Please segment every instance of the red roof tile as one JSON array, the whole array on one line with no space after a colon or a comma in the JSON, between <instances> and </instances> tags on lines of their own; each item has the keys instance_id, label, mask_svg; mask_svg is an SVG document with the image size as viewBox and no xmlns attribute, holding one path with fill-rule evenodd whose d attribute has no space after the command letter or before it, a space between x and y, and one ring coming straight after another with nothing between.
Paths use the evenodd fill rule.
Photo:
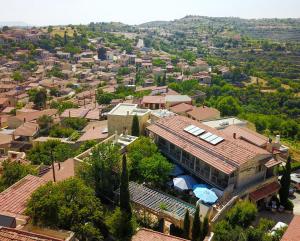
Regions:
<instances>
[{"instance_id":1,"label":"red roof tile","mask_svg":"<svg viewBox=\"0 0 300 241\"><path fill-rule=\"evenodd\" d=\"M248 143L242 140L232 138L227 136L222 132L186 117L182 116L173 116L161 119L151 126L147 127L148 130L162 137L175 145L188 152L205 162L215 167L221 171L228 174L234 171L236 168L260 155L268 157L272 155L265 150ZM224 138L224 141L215 146L207 142L184 131L184 128L190 125L193 125Z\"/></svg>"},{"instance_id":2,"label":"red roof tile","mask_svg":"<svg viewBox=\"0 0 300 241\"><path fill-rule=\"evenodd\" d=\"M3 241L63 241L63 240L47 236L29 232L15 229L3 227L0 227L0 240Z\"/></svg>"},{"instance_id":3,"label":"red roof tile","mask_svg":"<svg viewBox=\"0 0 300 241\"><path fill-rule=\"evenodd\" d=\"M165 102L165 96L144 96L142 100L142 104L146 103L157 104L164 104Z\"/></svg>"},{"instance_id":4,"label":"red roof tile","mask_svg":"<svg viewBox=\"0 0 300 241\"><path fill-rule=\"evenodd\" d=\"M234 133L236 133L236 138L244 139L244 140L253 144L261 147L266 145L268 140L268 138L258 133L247 128L240 127L235 125L230 125L232 126L229 126L223 130L222 131L226 134L232 136L233 136Z\"/></svg>"},{"instance_id":5,"label":"red roof tile","mask_svg":"<svg viewBox=\"0 0 300 241\"><path fill-rule=\"evenodd\" d=\"M195 107L194 109L188 112L187 111L188 116L189 116L199 121L207 120L217 118L220 116L220 112L216 109L215 108L203 107Z\"/></svg>"},{"instance_id":6,"label":"red roof tile","mask_svg":"<svg viewBox=\"0 0 300 241\"><path fill-rule=\"evenodd\" d=\"M183 113L193 110L194 107L192 105L184 103L179 103L181 104L178 104L174 106L170 107L170 111L174 112L175 113Z\"/></svg>"},{"instance_id":7,"label":"red roof tile","mask_svg":"<svg viewBox=\"0 0 300 241\"><path fill-rule=\"evenodd\" d=\"M26 203L30 197L31 195L37 188L46 183L46 181L42 178L30 175L27 175L27 176L23 178L13 185L7 189L0 193L0 212L5 212L17 215L17 214L21 214L25 211L26 207Z\"/></svg>"},{"instance_id":8,"label":"red roof tile","mask_svg":"<svg viewBox=\"0 0 300 241\"><path fill-rule=\"evenodd\" d=\"M299 241L300 239L300 216L296 216L298 215L294 216L286 231L283 236L281 240L282 241Z\"/></svg>"},{"instance_id":9,"label":"red roof tile","mask_svg":"<svg viewBox=\"0 0 300 241\"><path fill-rule=\"evenodd\" d=\"M186 241L188 240L177 237L168 235L151 230L143 228L142 228L132 237L132 241Z\"/></svg>"},{"instance_id":10,"label":"red roof tile","mask_svg":"<svg viewBox=\"0 0 300 241\"><path fill-rule=\"evenodd\" d=\"M255 202L262 199L263 198L275 193L280 189L280 184L276 181L274 182L273 182L264 186L261 188L251 193L250 194L250 198Z\"/></svg>"}]
</instances>

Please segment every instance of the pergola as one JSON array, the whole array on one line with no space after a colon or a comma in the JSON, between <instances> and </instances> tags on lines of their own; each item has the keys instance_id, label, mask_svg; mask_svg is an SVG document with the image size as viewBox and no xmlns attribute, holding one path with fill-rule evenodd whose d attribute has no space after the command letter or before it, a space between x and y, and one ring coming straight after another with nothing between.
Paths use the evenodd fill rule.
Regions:
<instances>
[{"instance_id":1,"label":"pergola","mask_svg":"<svg viewBox=\"0 0 300 241\"><path fill-rule=\"evenodd\" d=\"M143 185L138 184L134 182L130 182L129 185L130 197L131 201L134 205L155 215L159 218L163 218L167 220L180 227L182 226L183 221L187 208L191 216L193 217L196 209L195 206L192 205L174 197L162 192L151 189ZM116 192L117 196L120 191L119 188Z\"/></svg>"}]
</instances>

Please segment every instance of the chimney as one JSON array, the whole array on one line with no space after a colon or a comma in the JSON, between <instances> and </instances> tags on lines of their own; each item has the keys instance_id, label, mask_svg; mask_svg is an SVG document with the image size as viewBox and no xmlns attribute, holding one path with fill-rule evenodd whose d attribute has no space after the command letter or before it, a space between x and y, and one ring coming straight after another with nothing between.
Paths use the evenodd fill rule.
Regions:
<instances>
[{"instance_id":1,"label":"chimney","mask_svg":"<svg viewBox=\"0 0 300 241\"><path fill-rule=\"evenodd\" d=\"M95 126L93 126L93 130L95 130Z\"/></svg>"},{"instance_id":2,"label":"chimney","mask_svg":"<svg viewBox=\"0 0 300 241\"><path fill-rule=\"evenodd\" d=\"M233 138L236 139L236 133L233 133Z\"/></svg>"}]
</instances>

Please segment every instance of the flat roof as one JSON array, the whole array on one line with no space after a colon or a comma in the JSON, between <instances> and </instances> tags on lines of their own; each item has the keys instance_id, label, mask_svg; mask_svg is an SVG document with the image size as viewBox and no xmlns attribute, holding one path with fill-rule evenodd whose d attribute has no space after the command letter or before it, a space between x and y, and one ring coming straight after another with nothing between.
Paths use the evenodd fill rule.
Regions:
<instances>
[{"instance_id":1,"label":"flat roof","mask_svg":"<svg viewBox=\"0 0 300 241\"><path fill-rule=\"evenodd\" d=\"M202 122L203 124L216 129L222 129L228 127L226 126L235 125L246 125L247 123L248 122L244 121L238 119L234 117L229 117L231 118L216 119L218 120L204 121Z\"/></svg>"},{"instance_id":2,"label":"flat roof","mask_svg":"<svg viewBox=\"0 0 300 241\"><path fill-rule=\"evenodd\" d=\"M171 102L184 101L191 101L191 97L190 97L186 95L169 95L165 96L166 103L167 102Z\"/></svg>"},{"instance_id":3,"label":"flat roof","mask_svg":"<svg viewBox=\"0 0 300 241\"><path fill-rule=\"evenodd\" d=\"M122 116L131 115L135 115L142 116L151 111L148 109L141 109L137 108L137 104L124 103L120 103L109 112L108 115L118 115Z\"/></svg>"}]
</instances>

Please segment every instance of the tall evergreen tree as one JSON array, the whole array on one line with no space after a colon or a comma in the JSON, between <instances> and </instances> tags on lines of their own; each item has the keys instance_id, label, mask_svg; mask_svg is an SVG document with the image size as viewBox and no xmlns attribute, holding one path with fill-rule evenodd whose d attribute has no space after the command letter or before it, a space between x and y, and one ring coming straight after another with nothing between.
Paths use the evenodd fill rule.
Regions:
<instances>
[{"instance_id":1,"label":"tall evergreen tree","mask_svg":"<svg viewBox=\"0 0 300 241\"><path fill-rule=\"evenodd\" d=\"M192 241L199 241L200 237L202 236L201 233L201 227L200 214L200 210L199 205L197 205L193 221L192 228Z\"/></svg>"},{"instance_id":2,"label":"tall evergreen tree","mask_svg":"<svg viewBox=\"0 0 300 241\"><path fill-rule=\"evenodd\" d=\"M208 216L206 215L203 221L202 226L202 231L201 229L202 233L201 231L202 236L200 240L204 240L207 235L208 235L209 231L209 223Z\"/></svg>"},{"instance_id":3,"label":"tall evergreen tree","mask_svg":"<svg viewBox=\"0 0 300 241\"><path fill-rule=\"evenodd\" d=\"M126 156L124 153L122 161L122 170L120 186L120 207L121 211L126 212L128 215L130 219L132 215L132 212L130 202L129 183L128 176L127 163Z\"/></svg>"},{"instance_id":4,"label":"tall evergreen tree","mask_svg":"<svg viewBox=\"0 0 300 241\"><path fill-rule=\"evenodd\" d=\"M64 45L66 45L68 41L67 36L67 31L65 31L64 34Z\"/></svg>"},{"instance_id":5,"label":"tall evergreen tree","mask_svg":"<svg viewBox=\"0 0 300 241\"><path fill-rule=\"evenodd\" d=\"M135 115L133 117L132 125L131 134L134 136L138 136L140 135L139 122L138 117L139 116Z\"/></svg>"},{"instance_id":6,"label":"tall evergreen tree","mask_svg":"<svg viewBox=\"0 0 300 241\"><path fill-rule=\"evenodd\" d=\"M184 219L183 234L184 238L188 239L189 238L190 224L190 218L189 211L187 208Z\"/></svg>"},{"instance_id":7,"label":"tall evergreen tree","mask_svg":"<svg viewBox=\"0 0 300 241\"><path fill-rule=\"evenodd\" d=\"M280 201L283 206L286 206L288 199L290 186L291 180L290 173L291 175L291 157L289 156L287 160L286 165L284 169L284 172L280 181L281 185L281 187L279 191Z\"/></svg>"}]
</instances>

